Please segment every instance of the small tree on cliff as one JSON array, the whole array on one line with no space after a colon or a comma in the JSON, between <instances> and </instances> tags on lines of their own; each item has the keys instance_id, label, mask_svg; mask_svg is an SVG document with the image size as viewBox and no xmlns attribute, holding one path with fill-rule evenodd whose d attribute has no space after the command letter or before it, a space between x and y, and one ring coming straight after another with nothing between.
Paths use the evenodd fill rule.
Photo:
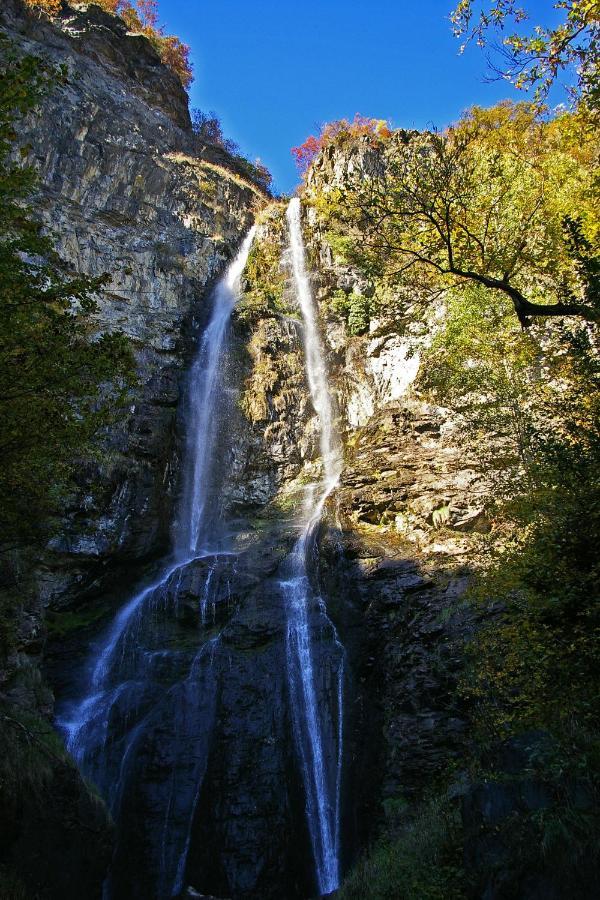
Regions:
<instances>
[{"instance_id":1,"label":"small tree on cliff","mask_svg":"<svg viewBox=\"0 0 600 900\"><path fill-rule=\"evenodd\" d=\"M70 274L54 251L50 237L42 233L27 202L35 187L34 170L14 162L19 121L34 111L42 94L65 75L31 55L20 56L4 37L0 41L0 453L0 550L43 535L50 516L60 510L65 496L74 486L78 459L90 450L92 438L117 408L132 370L132 355L127 339L118 333L93 336L95 329L96 294L107 280Z\"/></svg>"},{"instance_id":2,"label":"small tree on cliff","mask_svg":"<svg viewBox=\"0 0 600 900\"><path fill-rule=\"evenodd\" d=\"M311 135L300 145L290 149L300 173L304 174L324 147L347 140L352 140L358 137L365 136L379 140L385 140L392 134L391 128L387 120L368 118L356 113L353 120L341 119L323 125L318 136Z\"/></svg>"},{"instance_id":3,"label":"small tree on cliff","mask_svg":"<svg viewBox=\"0 0 600 900\"><path fill-rule=\"evenodd\" d=\"M495 295L509 297L522 324L537 316L578 316L593 322L600 319L596 277L581 277L596 272L598 220L593 195L593 160L596 148L583 144L568 115L546 124L536 106L505 103L489 110L475 108L456 125L441 134L398 134L388 145L380 171L354 177L346 189L331 192L329 203L348 255L373 276L413 288L419 297L448 286L471 282L488 289L491 303Z\"/></svg>"}]
</instances>

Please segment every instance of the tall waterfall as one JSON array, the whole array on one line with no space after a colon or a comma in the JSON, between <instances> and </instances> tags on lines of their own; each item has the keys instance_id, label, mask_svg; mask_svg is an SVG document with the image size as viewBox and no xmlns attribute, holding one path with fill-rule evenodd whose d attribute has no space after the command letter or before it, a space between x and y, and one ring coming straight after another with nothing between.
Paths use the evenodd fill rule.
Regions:
<instances>
[{"instance_id":1,"label":"tall waterfall","mask_svg":"<svg viewBox=\"0 0 600 900\"><path fill-rule=\"evenodd\" d=\"M215 488L219 488L210 477L215 463L215 409L221 398L217 389L226 332L233 309L238 296L240 279L245 267L256 229L253 227L245 239L238 254L215 289L213 314L202 339L200 348L191 370L188 396L187 449L181 512L176 535L176 551L178 556L185 559L193 557L202 547L206 548L214 538L213 528L215 524L210 505L216 503Z\"/></svg>"},{"instance_id":2,"label":"tall waterfall","mask_svg":"<svg viewBox=\"0 0 600 900\"><path fill-rule=\"evenodd\" d=\"M194 578L194 566L201 567L204 580L200 610L203 622L208 596L223 548L217 544L220 488L216 447L218 425L224 403L222 368L230 317L239 293L239 282L255 235L252 229L214 292L212 315L202 338L189 378L187 408L187 441L181 506L174 531L174 554L157 579L125 604L95 650L84 698L64 711L59 721L67 735L67 746L84 772L98 784L116 817L124 803L133 760L147 752L156 732L166 727L154 711L169 690L169 721L172 729L171 774L156 790L165 809L164 830L157 864L156 897L174 897L182 888L191 824L206 764L209 735L215 708L212 662L218 635L202 642L192 658L171 648L175 625L162 622L160 612L177 607L182 580Z\"/></svg>"},{"instance_id":3,"label":"tall waterfall","mask_svg":"<svg viewBox=\"0 0 600 900\"><path fill-rule=\"evenodd\" d=\"M344 652L332 623L328 617L323 598L311 582L311 563L315 554L317 532L326 501L338 483L342 465L341 451L335 434L326 367L315 316L315 308L307 272L301 228L301 209L299 199L290 200L287 212L293 282L303 321L307 379L312 403L319 419L320 448L323 470L321 481L307 490L302 531L284 567L285 576L281 582L287 609L287 670L295 736L305 790L307 817L315 863L319 892L324 895L338 889L340 876L340 808L342 753ZM316 644L326 633L329 639L316 657ZM328 689L328 680L335 684L335 690Z\"/></svg>"},{"instance_id":4,"label":"tall waterfall","mask_svg":"<svg viewBox=\"0 0 600 900\"><path fill-rule=\"evenodd\" d=\"M185 409L186 443L181 480L181 498L173 528L173 552L157 578L125 603L91 654L85 693L73 704L63 703L60 720L70 749L84 773L96 783L109 804L117 825L116 852L105 889L105 900L166 900L179 896L188 882L220 895L277 896L291 872L290 896L307 896L315 881L320 896L339 887L344 653L318 584L317 536L325 505L338 482L342 465L317 317L306 267L298 200L291 200L287 213L292 285L302 315L306 378L318 424L319 473L306 489L300 513L285 525L286 557L274 552L273 534L222 513L223 498L235 484L236 396L228 367L230 320L254 234L253 230L213 293L211 314L188 377ZM298 849L272 836L271 821L286 834L294 830L299 783L303 786L304 808L315 866L298 868Z\"/></svg>"}]
</instances>

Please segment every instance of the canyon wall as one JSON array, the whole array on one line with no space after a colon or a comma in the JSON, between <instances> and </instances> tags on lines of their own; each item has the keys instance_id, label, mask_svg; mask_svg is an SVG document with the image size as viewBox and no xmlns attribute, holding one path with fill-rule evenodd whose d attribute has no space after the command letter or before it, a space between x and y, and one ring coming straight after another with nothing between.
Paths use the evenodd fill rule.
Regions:
<instances>
[{"instance_id":1,"label":"canyon wall","mask_svg":"<svg viewBox=\"0 0 600 900\"><path fill-rule=\"evenodd\" d=\"M40 175L35 207L68 270L110 277L95 322L97 333L118 328L132 339L139 375L127 410L103 437L98 460L82 462L79 490L43 555L19 575L20 605L16 647L3 666L1 687L8 731L28 716L37 728L78 692L90 649L114 614L154 574L170 549L184 446L186 372L210 312L211 289L255 218L258 227L232 323L226 370L227 402L219 423L219 459L228 472L218 499L237 557L232 560L194 560L164 594L164 608L139 631L140 646L168 645L170 656L142 703L155 706L151 727L130 774L112 871L117 897L156 897L162 870L153 849L160 839L169 772L182 770L181 794L199 792L189 832L189 857L182 896L305 898L315 891L301 780L293 745L285 679L286 627L279 584L281 563L295 543L304 488L319 472L319 428L306 380L300 316L291 283L285 205L265 196L222 149L202 143L191 129L185 92L143 36L128 34L121 21L88 4L66 4L55 22L25 11L19 0L4 0L0 24L21 48L65 66L66 77L29 119L21 137L26 159ZM396 296L393 316L382 314L354 333L334 298L370 296L367 276L337 259L315 209L315 196L345 183L351 173L382 163L366 140L349 147L324 149L302 187L303 224L344 462L340 485L327 503L315 574L346 652L343 813L343 869L389 824L402 819L449 767L460 771L468 740L468 712L455 690L466 643L476 624L474 612L459 604L479 563L489 485L478 458L463 446L461 412L431 404L421 389L422 357L436 328L436 308L425 322L414 317L410 297ZM115 829L102 803L58 745L50 743L35 756L44 778L24 797L12 797L0 822L4 843L2 865L14 871L34 897L99 898L115 845ZM192 697L182 673L203 643L213 648ZM209 616L198 619L198 599L209 579L216 581ZM319 657L321 701L333 684L325 649ZM200 746L193 725L201 720L209 738ZM192 777L201 755L204 769L200 789ZM481 812L472 797L472 820Z\"/></svg>"}]
</instances>

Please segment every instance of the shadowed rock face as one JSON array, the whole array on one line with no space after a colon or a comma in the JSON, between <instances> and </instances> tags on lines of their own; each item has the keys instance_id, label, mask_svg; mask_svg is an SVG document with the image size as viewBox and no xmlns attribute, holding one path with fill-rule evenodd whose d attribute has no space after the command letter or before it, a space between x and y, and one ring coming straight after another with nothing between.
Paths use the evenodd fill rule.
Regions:
<instances>
[{"instance_id":1,"label":"shadowed rock face","mask_svg":"<svg viewBox=\"0 0 600 900\"><path fill-rule=\"evenodd\" d=\"M164 898L188 884L219 896L303 898L314 892L310 844L306 833L302 784L298 770L290 720L286 675L286 620L279 580L279 558L293 542L294 530L286 526L276 535L276 553L272 534L262 541L260 535L238 554L209 557L191 563L171 576L165 587L150 598L111 676L120 693L110 712L108 744L100 741L85 767L111 802L118 825L116 854L108 877L112 898ZM329 688L327 671L328 635L315 636L321 702L327 703Z\"/></svg>"},{"instance_id":2,"label":"shadowed rock face","mask_svg":"<svg viewBox=\"0 0 600 900\"><path fill-rule=\"evenodd\" d=\"M111 456L100 464L88 464L81 472L81 492L47 558L42 581L42 600L58 605L84 593L87 586L96 593L117 575L118 567L160 553L167 543L173 496L177 414L181 379L196 330L204 323L209 289L248 229L259 192L218 163L229 163L220 151L200 145L191 131L185 93L175 75L162 64L146 38L129 35L121 21L92 5L65 6L55 24L36 13L27 13L19 0L6 0L0 11L0 24L21 48L65 67L68 81L45 96L41 109L21 128L23 145L29 148L25 162L35 167L41 181L34 204L44 224L52 231L56 248L68 268L91 275L109 274L112 280L99 299L98 332L119 328L133 339L140 381L123 416L105 440Z\"/></svg>"},{"instance_id":3,"label":"shadowed rock face","mask_svg":"<svg viewBox=\"0 0 600 900\"><path fill-rule=\"evenodd\" d=\"M200 145L191 131L185 92L144 37L128 35L122 23L92 5L65 6L54 24L16 0L4 0L0 6L0 26L22 51L37 54L65 67L68 79L43 98L42 109L19 127L23 146L28 148L25 160L40 176L34 206L67 268L91 275L110 274L111 282L99 299L97 332L120 328L133 339L139 381L119 422L105 436L103 460L81 465L78 493L37 570L37 584L20 586L21 609L15 654L0 664L0 693L6 709L33 716L52 714L52 695L39 681L41 652L60 689L71 682L75 664L85 651L87 638L140 576L140 565L159 557L168 545L178 466L180 435L178 416L182 380L195 340L205 321L211 287L249 228L260 192L236 176L234 162L220 150ZM0 824L5 839L1 860L17 866L31 889L44 897L99 897L112 842L110 825L100 803L92 798L74 769L59 764L51 785L10 812L4 801ZM52 649L46 644L44 620L48 611L51 626L70 617L81 624L65 631L60 623ZM73 804L81 814L83 832L70 821ZM79 839L71 844L74 827Z\"/></svg>"}]
</instances>

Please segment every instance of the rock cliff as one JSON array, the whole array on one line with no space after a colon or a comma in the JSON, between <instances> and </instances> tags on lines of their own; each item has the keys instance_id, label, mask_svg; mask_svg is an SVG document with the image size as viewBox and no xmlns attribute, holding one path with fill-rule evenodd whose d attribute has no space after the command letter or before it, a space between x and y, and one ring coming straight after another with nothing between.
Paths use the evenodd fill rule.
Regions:
<instances>
[{"instance_id":1,"label":"rock cliff","mask_svg":"<svg viewBox=\"0 0 600 900\"><path fill-rule=\"evenodd\" d=\"M40 560L21 564L18 586L21 598L17 646L3 667L3 699L20 714L6 729L20 730L21 712L35 723L52 711L52 696L38 677L42 654L57 687L70 679L72 663L85 651L85 635L101 622L140 574L140 566L164 553L169 544L181 432L178 421L179 397L188 359L206 316L211 286L241 241L265 195L240 175L235 160L219 148L203 144L191 130L187 97L178 79L163 65L145 36L130 34L122 22L92 4L65 4L55 21L26 9L19 0L7 0L0 11L0 26L20 51L39 55L62 67L66 77L47 97L19 135L25 163L33 165L40 179L34 205L67 269L91 275L109 274L110 281L100 298L96 333L118 328L132 339L137 365L137 379L126 415L103 437L100 460L81 462L80 492L73 498L61 527ZM44 801L33 795L15 807L4 827L4 863L16 865L31 889L52 897L97 897L110 853L110 831L100 807L61 752L39 749L50 766ZM47 840L54 830L64 858L59 863ZM85 820L85 832L77 830L78 819ZM53 810L41 814L40 801Z\"/></svg>"},{"instance_id":2,"label":"rock cliff","mask_svg":"<svg viewBox=\"0 0 600 900\"><path fill-rule=\"evenodd\" d=\"M67 81L51 93L22 136L27 159L40 175L37 209L67 267L93 275L108 272L112 280L101 298L96 330L120 328L133 340L139 375L126 416L104 436L100 461L82 463L80 487L55 537L22 585L23 596L18 647L4 669L3 698L46 728L34 763L45 775L25 799L11 798L0 824L5 848L0 863L16 873L33 897L98 898L108 869L115 900L167 896L162 880L183 842L189 850L181 881L184 896L307 898L316 891L301 775L294 747L286 676L286 624L281 593L282 563L296 540L304 487L319 473L319 427L305 372L302 324L291 283L285 208L246 180L226 152L201 143L191 130L185 93L143 36L128 34L122 22L90 4L66 4L55 22L25 13L19 0L4 0L0 21L16 44L66 66ZM485 512L490 485L476 453L464 447L461 412L429 403L420 381L439 309L417 322L410 296L394 296L393 313L364 318L365 301L374 289L367 276L337 259L315 208L315 197L344 183L350 173L382 164L366 140L345 148L326 148L312 168L302 192L303 222L344 464L339 486L328 501L311 580L319 586L346 653L342 824L345 870L390 821L398 825L448 768L460 769L469 739L469 710L456 691L467 640L477 625L475 612L459 602L477 569L490 525ZM87 655L111 615L151 578L168 552L181 480L187 368L208 319L211 289L254 219L259 223L232 321L216 444L221 477L213 501L226 521L233 553L192 559L163 582L120 665L127 672L149 671L111 710L112 737L102 778L120 788L120 813L116 828L47 727L56 694L63 706L79 689ZM318 702L326 703L334 680L326 647L332 628L318 632ZM486 790L475 785L463 791L471 829L489 824ZM482 835L473 837L470 860L476 868L487 853ZM33 727L6 716L8 733ZM203 606L206 583L212 584L210 609Z\"/></svg>"}]
</instances>

